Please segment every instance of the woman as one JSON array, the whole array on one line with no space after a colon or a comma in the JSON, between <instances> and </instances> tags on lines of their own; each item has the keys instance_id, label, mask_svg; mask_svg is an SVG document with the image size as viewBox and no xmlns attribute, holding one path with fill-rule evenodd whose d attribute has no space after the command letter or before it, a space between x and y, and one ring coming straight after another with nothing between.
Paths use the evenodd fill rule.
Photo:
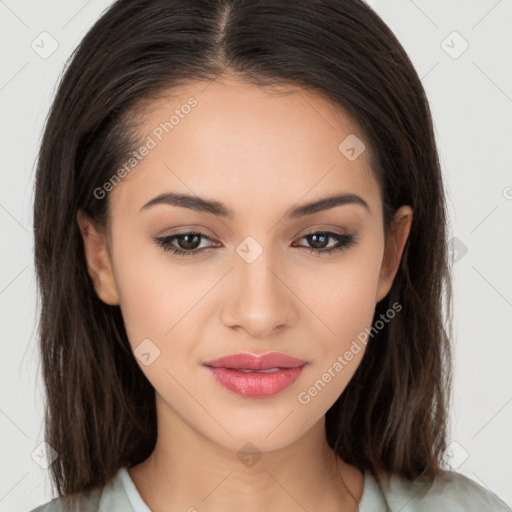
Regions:
<instances>
[{"instance_id":1,"label":"woman","mask_svg":"<svg viewBox=\"0 0 512 512\"><path fill-rule=\"evenodd\" d=\"M403 48L383 21L362 1L117 0L101 17L79 45L63 77L46 126L38 163L34 209L35 257L41 300L40 344L47 395L46 440L58 454L50 470L59 497L35 510L125 511L202 510L404 510L508 510L498 497L464 476L442 468L447 452L446 426L450 383L450 284L444 192L430 111L423 87Z\"/></svg>"}]
</instances>

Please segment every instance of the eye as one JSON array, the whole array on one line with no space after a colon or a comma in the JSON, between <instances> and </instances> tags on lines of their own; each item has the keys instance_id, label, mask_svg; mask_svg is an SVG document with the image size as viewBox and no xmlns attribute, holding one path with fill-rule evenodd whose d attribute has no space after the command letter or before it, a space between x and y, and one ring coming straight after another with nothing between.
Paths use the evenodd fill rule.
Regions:
<instances>
[{"instance_id":1,"label":"eye","mask_svg":"<svg viewBox=\"0 0 512 512\"><path fill-rule=\"evenodd\" d=\"M173 254L189 256L193 257L198 255L198 253L212 248L213 247L200 248L201 239L213 242L213 239L203 233L190 231L190 232L179 233L168 236L157 238L154 240L164 249L162 250L172 252ZM178 247L172 243L176 241L178 243Z\"/></svg>"},{"instance_id":2,"label":"eye","mask_svg":"<svg viewBox=\"0 0 512 512\"><path fill-rule=\"evenodd\" d=\"M312 245L310 253L318 255L327 253L328 254L335 251L346 250L350 246L356 243L356 236L353 234L343 234L325 231L315 231L304 236L299 240L306 239L310 245ZM329 240L334 240L337 244L329 246Z\"/></svg>"}]
</instances>

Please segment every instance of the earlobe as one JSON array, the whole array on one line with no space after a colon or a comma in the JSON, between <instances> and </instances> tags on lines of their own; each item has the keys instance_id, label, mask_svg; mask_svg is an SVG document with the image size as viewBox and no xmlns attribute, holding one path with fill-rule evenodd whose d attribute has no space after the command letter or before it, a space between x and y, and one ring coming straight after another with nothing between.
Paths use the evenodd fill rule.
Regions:
<instances>
[{"instance_id":1,"label":"earlobe","mask_svg":"<svg viewBox=\"0 0 512 512\"><path fill-rule=\"evenodd\" d=\"M112 271L112 266L110 256L108 252L106 234L97 229L92 221L85 215L83 211L79 210L76 217L83 241L87 270L93 282L95 290L99 298L105 303L109 305L119 305L119 295Z\"/></svg>"},{"instance_id":2,"label":"earlobe","mask_svg":"<svg viewBox=\"0 0 512 512\"><path fill-rule=\"evenodd\" d=\"M376 302L380 301L389 293L398 270L403 253L404 248L410 232L413 215L413 210L408 206L402 206L396 213L389 233L386 241L383 259L379 276L379 280L377 288Z\"/></svg>"}]
</instances>

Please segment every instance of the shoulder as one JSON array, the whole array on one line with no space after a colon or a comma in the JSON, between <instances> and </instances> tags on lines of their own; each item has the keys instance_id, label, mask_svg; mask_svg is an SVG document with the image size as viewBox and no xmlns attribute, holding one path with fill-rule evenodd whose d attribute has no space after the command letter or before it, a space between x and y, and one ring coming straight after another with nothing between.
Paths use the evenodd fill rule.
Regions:
<instances>
[{"instance_id":1,"label":"shoulder","mask_svg":"<svg viewBox=\"0 0 512 512\"><path fill-rule=\"evenodd\" d=\"M63 497L56 497L50 501L31 510L30 512L83 512L91 510L97 510L90 508L87 504L87 499L81 498L77 505L73 507L68 504L67 500Z\"/></svg>"},{"instance_id":2,"label":"shoulder","mask_svg":"<svg viewBox=\"0 0 512 512\"><path fill-rule=\"evenodd\" d=\"M31 510L30 512L64 512L65 508L62 498L55 498L50 501Z\"/></svg>"},{"instance_id":3,"label":"shoulder","mask_svg":"<svg viewBox=\"0 0 512 512\"><path fill-rule=\"evenodd\" d=\"M57 497L46 503L30 511L31 512L132 512L133 509L124 489L120 476L123 470L120 470L110 481L101 488L97 488L85 493L81 494L76 503L72 506L68 497Z\"/></svg>"},{"instance_id":4,"label":"shoulder","mask_svg":"<svg viewBox=\"0 0 512 512\"><path fill-rule=\"evenodd\" d=\"M30 512L96 512L100 510L98 507L103 494L102 489L97 489L86 493L82 494L78 500L73 504L67 497L55 497L50 501L31 510Z\"/></svg>"},{"instance_id":5,"label":"shoulder","mask_svg":"<svg viewBox=\"0 0 512 512\"><path fill-rule=\"evenodd\" d=\"M451 471L443 471L430 485L420 480L411 481L396 476L388 477L380 483L380 488L389 507L392 512L401 510L403 512L415 510L426 512L437 512L443 510L450 510L450 512L480 512L484 510L488 512L512 512L510 508L495 494L471 479L459 473Z\"/></svg>"},{"instance_id":6,"label":"shoulder","mask_svg":"<svg viewBox=\"0 0 512 512\"><path fill-rule=\"evenodd\" d=\"M39 506L29 511L30 512L56 512L58 509L55 508L55 504L56 498L45 504Z\"/></svg>"}]
</instances>

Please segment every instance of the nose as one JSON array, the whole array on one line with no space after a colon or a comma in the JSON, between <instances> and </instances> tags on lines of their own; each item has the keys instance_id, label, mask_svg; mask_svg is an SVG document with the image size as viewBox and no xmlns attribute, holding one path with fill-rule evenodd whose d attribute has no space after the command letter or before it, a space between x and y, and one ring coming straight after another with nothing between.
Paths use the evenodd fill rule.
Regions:
<instances>
[{"instance_id":1,"label":"nose","mask_svg":"<svg viewBox=\"0 0 512 512\"><path fill-rule=\"evenodd\" d=\"M234 269L230 272L226 284L227 293L223 295L224 301L222 309L222 322L227 326L244 330L252 337L269 337L276 331L282 329L295 323L297 316L297 304L298 300L293 293L293 283L287 281L291 281L291 275L284 270L270 250L265 249L253 261L245 256L243 252L234 255Z\"/></svg>"}]
</instances>

